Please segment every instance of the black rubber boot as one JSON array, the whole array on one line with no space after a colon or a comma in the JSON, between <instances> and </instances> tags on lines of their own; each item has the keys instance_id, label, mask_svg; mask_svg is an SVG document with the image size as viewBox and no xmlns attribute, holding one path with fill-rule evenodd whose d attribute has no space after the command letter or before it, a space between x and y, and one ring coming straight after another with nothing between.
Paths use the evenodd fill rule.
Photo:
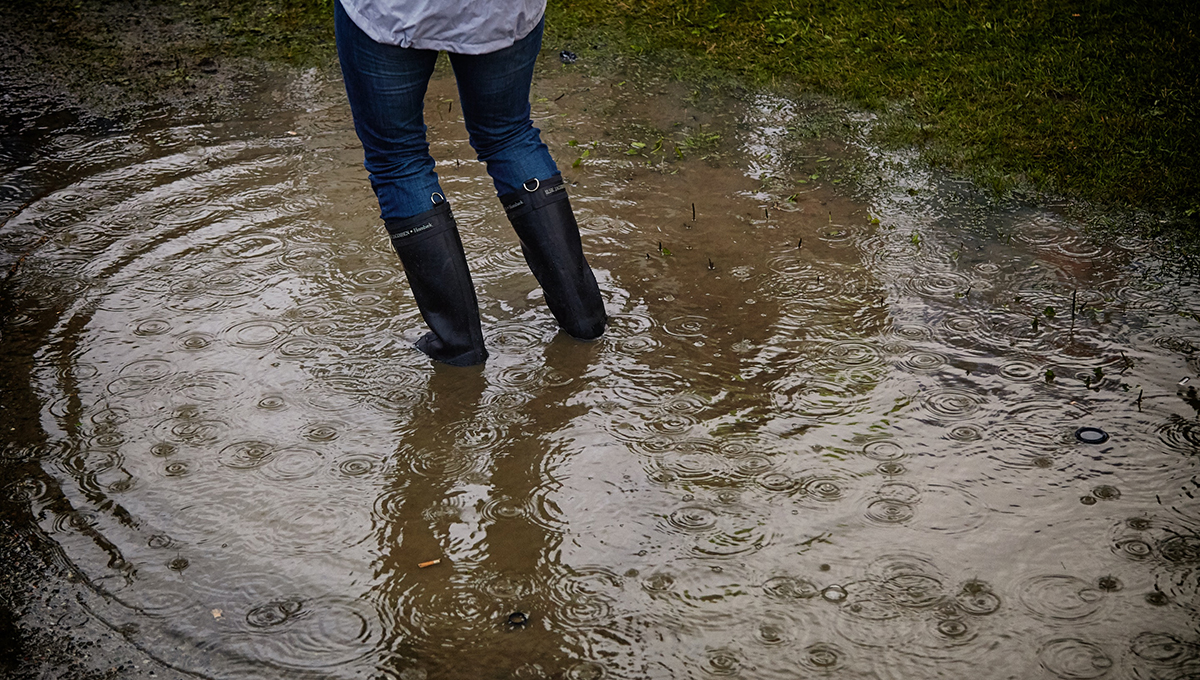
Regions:
<instances>
[{"instance_id":1,"label":"black rubber boot","mask_svg":"<svg viewBox=\"0 0 1200 680\"><path fill-rule=\"evenodd\" d=\"M458 231L448 203L444 201L431 210L403 220L387 221L385 225L394 248L399 256L422 317L431 330L416 342L417 348L435 360L456 366L468 366L483 363L488 356L483 339L477 301Z\"/></svg>"},{"instance_id":2,"label":"black rubber boot","mask_svg":"<svg viewBox=\"0 0 1200 680\"><path fill-rule=\"evenodd\" d=\"M598 286L593 273L584 256L579 230L560 174L544 181L530 180L521 191L499 197L519 238L525 260L541 286L548 306L561 328L578 340L592 340L603 334L607 318Z\"/></svg>"}]
</instances>

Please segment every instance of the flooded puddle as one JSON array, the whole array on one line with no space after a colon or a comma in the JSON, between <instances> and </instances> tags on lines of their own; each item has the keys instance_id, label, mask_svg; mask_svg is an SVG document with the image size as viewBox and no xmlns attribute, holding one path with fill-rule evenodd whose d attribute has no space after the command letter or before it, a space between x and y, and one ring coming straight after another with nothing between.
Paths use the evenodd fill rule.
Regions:
<instances>
[{"instance_id":1,"label":"flooded puddle","mask_svg":"<svg viewBox=\"0 0 1200 680\"><path fill-rule=\"evenodd\" d=\"M0 248L17 306L4 325L4 353L34 355L20 381L42 432L7 442L5 495L24 503L86 584L78 593L78 617L101 621L172 672L210 678L904 678L935 677L1188 678L1200 674L1200 399L1200 281L1157 260L1144 242L1094 240L1055 207L993 204L965 183L926 173L904 155L810 138L828 107L766 95L714 101L677 83L624 83L576 75L545 75L535 84L535 117L564 172L612 322L607 335L591 344L560 336L462 127L452 80L432 83L427 114L434 157L466 242L491 358L482 370L435 367L411 346L423 325L380 223L340 85L308 74L281 88L279 115L93 135L48 132L32 160L6 156L3 179L14 215L0 228ZM861 132L872 120L856 114L846 123Z\"/></svg>"}]
</instances>

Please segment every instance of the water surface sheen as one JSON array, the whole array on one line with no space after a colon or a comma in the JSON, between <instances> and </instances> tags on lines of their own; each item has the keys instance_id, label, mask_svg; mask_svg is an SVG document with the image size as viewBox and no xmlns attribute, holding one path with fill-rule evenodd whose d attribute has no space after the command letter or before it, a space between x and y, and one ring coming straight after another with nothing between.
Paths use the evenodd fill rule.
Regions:
<instances>
[{"instance_id":1,"label":"water surface sheen","mask_svg":"<svg viewBox=\"0 0 1200 680\"><path fill-rule=\"evenodd\" d=\"M451 81L434 80L426 109L434 156L467 245L491 358L484 369L435 369L410 344L423 331L417 309L381 227L339 84L299 78L284 95L298 104L269 119L147 126L96 136L51 132L32 162L4 159L5 213L37 195L0 228L0 247L20 306L4 326L5 350L37 344L30 384L45 440L10 443L3 455L35 463L39 473L4 481L4 493L27 504L87 583L86 609L155 658L180 671L211 678L919 678L1194 678L1200 675L1200 428L1197 397L1176 381L1200 382L1200 289L1194 276L1167 268L1138 240L1094 240L1053 206L995 205L968 185L921 171L903 154L802 139L811 104L766 96L699 101L680 85L547 76L538 83L533 112L564 172L612 322L602 340L583 344L559 335L462 127ZM1082 426L1103 428L1104 444L1077 441Z\"/></svg>"}]
</instances>

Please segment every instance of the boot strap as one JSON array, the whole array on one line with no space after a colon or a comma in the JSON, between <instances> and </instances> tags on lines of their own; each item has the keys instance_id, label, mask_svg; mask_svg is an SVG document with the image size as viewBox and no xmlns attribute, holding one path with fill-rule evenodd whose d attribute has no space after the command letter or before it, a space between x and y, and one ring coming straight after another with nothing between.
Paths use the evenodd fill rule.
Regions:
<instances>
[{"instance_id":1,"label":"boot strap","mask_svg":"<svg viewBox=\"0 0 1200 680\"><path fill-rule=\"evenodd\" d=\"M501 196L500 200L510 220L522 217L549 204L568 199L566 186L560 173L544 181L529 180L536 183L534 190L528 190L528 182L523 190Z\"/></svg>"},{"instance_id":2,"label":"boot strap","mask_svg":"<svg viewBox=\"0 0 1200 680\"><path fill-rule=\"evenodd\" d=\"M455 225L448 201L444 201L428 211L403 219L385 221L385 226L394 247L401 247L405 245L418 242L443 232L448 228L453 228Z\"/></svg>"}]
</instances>

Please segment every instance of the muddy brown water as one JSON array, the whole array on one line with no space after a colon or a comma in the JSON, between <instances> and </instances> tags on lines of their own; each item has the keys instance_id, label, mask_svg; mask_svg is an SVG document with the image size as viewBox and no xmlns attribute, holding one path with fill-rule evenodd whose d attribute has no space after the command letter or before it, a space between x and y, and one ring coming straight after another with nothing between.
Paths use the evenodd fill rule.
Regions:
<instances>
[{"instance_id":1,"label":"muddy brown water","mask_svg":"<svg viewBox=\"0 0 1200 680\"><path fill-rule=\"evenodd\" d=\"M967 184L925 172L905 154L808 138L822 107L766 94L711 100L680 84L547 75L536 84L534 114L566 177L612 322L603 340L581 344L558 334L483 170L467 144L451 80L433 81L427 115L437 168L463 230L492 358L482 370L435 367L411 347L422 323L379 222L340 85L309 72L279 87L275 115L180 125L161 122L96 136L49 129L30 158L5 157L6 211L20 208L0 229L14 309L4 328L4 352L33 352L24 388L41 432L6 436L5 456L26 471L2 482L85 581L79 609L175 672L209 678L1051 678L1193 678L1200 675L1200 404L1181 379L1200 384L1200 287L1194 275L1167 267L1139 240L1096 240L1055 206L992 203ZM1079 427L1102 428L1107 442L1079 442ZM869 128L869 116L846 114L847 126Z\"/></svg>"}]
</instances>

